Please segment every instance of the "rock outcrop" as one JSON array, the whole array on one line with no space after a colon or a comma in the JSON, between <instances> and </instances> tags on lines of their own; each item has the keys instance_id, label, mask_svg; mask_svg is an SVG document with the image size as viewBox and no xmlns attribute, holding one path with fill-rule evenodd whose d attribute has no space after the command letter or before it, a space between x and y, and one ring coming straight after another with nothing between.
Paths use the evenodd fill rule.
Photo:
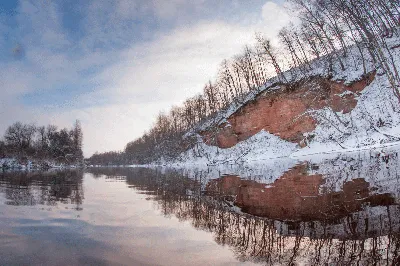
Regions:
<instances>
[{"instance_id":1,"label":"rock outcrop","mask_svg":"<svg viewBox=\"0 0 400 266\"><path fill-rule=\"evenodd\" d=\"M209 145L217 146L221 148L229 148L234 146L241 141L245 140L263 130L280 137L285 140L304 146L306 133L312 132L316 127L318 122L312 115L313 111L322 109L326 107L330 108L335 112L349 113L354 109L357 103L357 96L375 79L375 72L371 72L359 80L347 85L340 81L336 81L318 76L289 85L291 86L282 85L268 89L259 94L251 101L246 103L234 113L227 118L225 122L200 132L204 142Z\"/></svg>"}]
</instances>

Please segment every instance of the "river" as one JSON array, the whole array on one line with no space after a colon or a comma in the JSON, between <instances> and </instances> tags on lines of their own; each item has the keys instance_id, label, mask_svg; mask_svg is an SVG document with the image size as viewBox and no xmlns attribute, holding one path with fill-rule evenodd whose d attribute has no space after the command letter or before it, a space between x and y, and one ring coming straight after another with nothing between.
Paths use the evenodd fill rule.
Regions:
<instances>
[{"instance_id":1,"label":"river","mask_svg":"<svg viewBox=\"0 0 400 266\"><path fill-rule=\"evenodd\" d=\"M188 265L318 265L369 264L394 265L399 262L400 236L400 209L398 204L400 196L400 163L396 147L380 150L328 155L297 159L279 159L245 165L230 165L196 168L90 168L83 170L36 172L0 172L0 265Z\"/></svg>"}]
</instances>

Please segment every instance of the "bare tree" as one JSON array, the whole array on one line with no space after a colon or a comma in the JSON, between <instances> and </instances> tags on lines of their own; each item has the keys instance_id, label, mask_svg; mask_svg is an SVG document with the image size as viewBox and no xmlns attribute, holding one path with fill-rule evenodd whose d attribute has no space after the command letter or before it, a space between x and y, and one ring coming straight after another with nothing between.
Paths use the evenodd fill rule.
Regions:
<instances>
[{"instance_id":1,"label":"bare tree","mask_svg":"<svg viewBox=\"0 0 400 266\"><path fill-rule=\"evenodd\" d=\"M256 39L258 43L258 44L263 50L271 62L273 66L274 67L279 79L286 84L288 84L288 81L285 76L278 62L277 57L274 53L270 40L267 39L263 37L260 33L256 33Z\"/></svg>"},{"instance_id":2,"label":"bare tree","mask_svg":"<svg viewBox=\"0 0 400 266\"><path fill-rule=\"evenodd\" d=\"M7 145L8 145L15 148L18 155L26 155L31 147L33 140L34 135L36 131L36 127L33 125L26 125L19 122L16 122L8 128L7 129L4 137Z\"/></svg>"}]
</instances>

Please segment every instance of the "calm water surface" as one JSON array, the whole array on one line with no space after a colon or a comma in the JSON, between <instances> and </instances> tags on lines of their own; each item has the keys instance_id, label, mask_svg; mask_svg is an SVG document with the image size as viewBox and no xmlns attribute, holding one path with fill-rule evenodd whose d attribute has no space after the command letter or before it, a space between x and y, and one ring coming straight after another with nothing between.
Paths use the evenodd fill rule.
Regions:
<instances>
[{"instance_id":1,"label":"calm water surface","mask_svg":"<svg viewBox=\"0 0 400 266\"><path fill-rule=\"evenodd\" d=\"M398 204L400 195L400 164L397 149L386 150L299 160L290 159L270 161L248 166L223 166L206 169L124 168L97 168L78 171L35 173L0 173L0 265L42 264L53 265L240 265L244 264L289 265L395 265L399 263L400 235L400 209Z\"/></svg>"}]
</instances>

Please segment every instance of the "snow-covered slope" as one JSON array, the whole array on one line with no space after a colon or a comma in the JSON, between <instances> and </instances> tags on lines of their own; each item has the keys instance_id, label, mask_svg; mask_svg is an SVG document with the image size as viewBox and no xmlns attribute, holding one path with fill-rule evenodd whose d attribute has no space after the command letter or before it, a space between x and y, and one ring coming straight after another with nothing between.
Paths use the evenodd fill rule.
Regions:
<instances>
[{"instance_id":1,"label":"snow-covered slope","mask_svg":"<svg viewBox=\"0 0 400 266\"><path fill-rule=\"evenodd\" d=\"M218 147L206 145L202 140L200 136L198 136L198 144L193 148L181 154L175 163L178 164L203 164L214 165L224 163L232 164L246 161L246 162L269 159L274 158L287 157L292 153L296 151L296 144L285 141L276 136L264 131L262 131L257 134L231 148L226 149L222 149Z\"/></svg>"},{"instance_id":2,"label":"snow-covered slope","mask_svg":"<svg viewBox=\"0 0 400 266\"><path fill-rule=\"evenodd\" d=\"M271 79L263 86L250 92L241 103L234 102L226 109L221 111L212 118L204 122L192 131L187 133L186 136L196 136L198 141L193 148L183 153L175 160L166 162L161 160L160 163L213 165L224 163L250 162L256 160L262 160L274 158L289 157L297 158L310 154L334 152L345 152L360 149L366 149L400 143L400 107L399 100L395 95L385 73L365 55L366 74L376 71L375 79L360 93L354 96L358 103L350 113L336 112L329 107L316 110L307 110L307 114L312 116L317 122L316 130L303 134L313 136L312 140L308 142L306 147L302 148L297 144L282 139L278 136L262 130L248 139L242 141L230 148L224 149L213 146L206 145L199 133L212 127L223 125L229 117L239 110L243 104L252 101L262 92L279 89L277 77ZM339 63L334 64L332 72L328 72L328 62L323 58L312 62L311 69L306 74L299 69L292 69L284 73L291 82L295 82L313 77L325 77L335 81L350 84L363 78L364 73L361 58L354 47L347 57L342 59L345 65L345 72L340 68ZM400 38L394 37L387 41L397 68L400 69ZM352 94L350 90L343 94Z\"/></svg>"}]
</instances>

